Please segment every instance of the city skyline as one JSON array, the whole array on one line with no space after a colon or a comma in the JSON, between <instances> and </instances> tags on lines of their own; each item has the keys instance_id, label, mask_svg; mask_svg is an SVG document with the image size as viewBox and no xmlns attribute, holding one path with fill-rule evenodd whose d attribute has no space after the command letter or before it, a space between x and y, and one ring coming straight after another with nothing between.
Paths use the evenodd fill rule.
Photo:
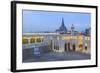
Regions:
<instances>
[{"instance_id":1,"label":"city skyline","mask_svg":"<svg viewBox=\"0 0 100 73\"><path fill-rule=\"evenodd\" d=\"M26 32L54 32L61 26L62 22L62 18L64 19L64 23L67 29L67 30L71 30L71 25L73 24L75 26L75 30L78 31L82 32L83 31L87 28L89 28L91 23L90 24L91 20L91 14L89 13L83 13L69 12L61 12L47 11L35 11L27 10L23 10L23 19L22 23L23 21L23 28L22 26L24 34Z\"/></svg>"}]
</instances>

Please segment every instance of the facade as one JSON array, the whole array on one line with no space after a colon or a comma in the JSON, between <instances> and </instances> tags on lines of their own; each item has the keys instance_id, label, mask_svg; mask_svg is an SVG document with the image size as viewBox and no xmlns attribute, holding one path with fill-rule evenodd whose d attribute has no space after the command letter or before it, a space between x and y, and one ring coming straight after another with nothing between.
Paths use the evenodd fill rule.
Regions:
<instances>
[{"instance_id":1,"label":"facade","mask_svg":"<svg viewBox=\"0 0 100 73\"><path fill-rule=\"evenodd\" d=\"M62 23L60 27L55 32L51 33L23 33L22 40L23 46L28 44L32 44L32 45L36 46L41 49L42 52L46 52L50 51L57 52L63 52L72 51L86 53L90 54L90 49L91 47L90 42L91 44L91 39L90 35L85 35L80 32L75 31L75 28L73 24L72 23L71 29L72 30L68 31L64 24L64 20L62 18Z\"/></svg>"}]
</instances>

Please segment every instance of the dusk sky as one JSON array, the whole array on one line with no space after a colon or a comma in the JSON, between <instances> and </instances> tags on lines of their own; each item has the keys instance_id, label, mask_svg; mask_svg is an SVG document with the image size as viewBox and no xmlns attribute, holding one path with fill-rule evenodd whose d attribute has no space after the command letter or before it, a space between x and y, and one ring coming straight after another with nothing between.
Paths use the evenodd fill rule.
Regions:
<instances>
[{"instance_id":1,"label":"dusk sky","mask_svg":"<svg viewBox=\"0 0 100 73\"><path fill-rule=\"evenodd\" d=\"M72 29L71 28L71 25L74 24L76 32L77 31L83 31L87 28L91 26L91 14L87 13L83 13L69 12L57 12L51 11L53 12L49 11L37 11L27 10L23 10L23 14L22 18L23 16L23 22L22 20L23 24L23 32L42 32L44 31L53 32L60 27L62 22L62 18L64 19L64 23L67 29L68 30Z\"/></svg>"}]
</instances>

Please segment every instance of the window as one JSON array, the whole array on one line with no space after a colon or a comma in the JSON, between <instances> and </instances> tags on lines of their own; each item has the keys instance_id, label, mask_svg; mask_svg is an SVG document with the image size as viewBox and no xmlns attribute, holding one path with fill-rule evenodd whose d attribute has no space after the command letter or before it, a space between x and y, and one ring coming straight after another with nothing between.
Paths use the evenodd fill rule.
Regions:
<instances>
[{"instance_id":1,"label":"window","mask_svg":"<svg viewBox=\"0 0 100 73\"><path fill-rule=\"evenodd\" d=\"M59 50L59 46L55 45L54 44L54 49L57 50Z\"/></svg>"},{"instance_id":2,"label":"window","mask_svg":"<svg viewBox=\"0 0 100 73\"><path fill-rule=\"evenodd\" d=\"M87 50L87 46L85 46L85 50Z\"/></svg>"},{"instance_id":3,"label":"window","mask_svg":"<svg viewBox=\"0 0 100 73\"><path fill-rule=\"evenodd\" d=\"M41 42L41 39L39 38L37 38L37 42Z\"/></svg>"},{"instance_id":4,"label":"window","mask_svg":"<svg viewBox=\"0 0 100 73\"><path fill-rule=\"evenodd\" d=\"M59 50L59 46L56 46L57 50Z\"/></svg>"},{"instance_id":5,"label":"window","mask_svg":"<svg viewBox=\"0 0 100 73\"><path fill-rule=\"evenodd\" d=\"M31 38L30 41L30 43L35 43L35 39L33 38Z\"/></svg>"},{"instance_id":6,"label":"window","mask_svg":"<svg viewBox=\"0 0 100 73\"><path fill-rule=\"evenodd\" d=\"M81 44L80 43L79 48L83 48L83 45Z\"/></svg>"},{"instance_id":7,"label":"window","mask_svg":"<svg viewBox=\"0 0 100 73\"><path fill-rule=\"evenodd\" d=\"M22 40L22 44L28 44L28 39L23 38Z\"/></svg>"}]
</instances>

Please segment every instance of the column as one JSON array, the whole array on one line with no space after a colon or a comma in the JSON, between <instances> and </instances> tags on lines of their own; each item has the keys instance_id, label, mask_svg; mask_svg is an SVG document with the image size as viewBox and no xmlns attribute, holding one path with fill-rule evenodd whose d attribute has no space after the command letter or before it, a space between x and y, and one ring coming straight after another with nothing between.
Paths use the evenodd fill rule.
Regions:
<instances>
[{"instance_id":1,"label":"column","mask_svg":"<svg viewBox=\"0 0 100 73\"><path fill-rule=\"evenodd\" d=\"M30 44L30 38L26 38L28 39L28 44Z\"/></svg>"}]
</instances>

